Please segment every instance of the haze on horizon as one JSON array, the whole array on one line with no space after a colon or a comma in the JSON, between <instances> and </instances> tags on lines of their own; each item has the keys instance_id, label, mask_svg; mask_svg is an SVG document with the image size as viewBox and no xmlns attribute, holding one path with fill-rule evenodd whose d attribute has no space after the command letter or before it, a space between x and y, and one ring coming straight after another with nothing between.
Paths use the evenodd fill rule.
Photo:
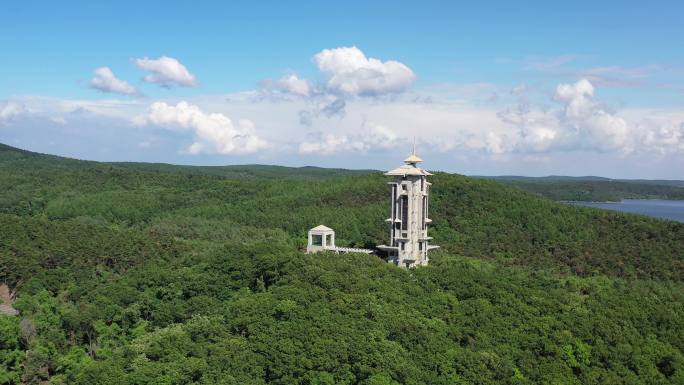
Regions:
<instances>
[{"instance_id":1,"label":"haze on horizon","mask_svg":"<svg viewBox=\"0 0 684 385\"><path fill-rule=\"evenodd\" d=\"M684 39L683 6L680 2L573 2L569 4L490 2L475 6L424 2L419 5L390 2L286 5L277 2L178 4L121 1L111 5L86 2L57 3L28 1L7 3L0 17L0 142L27 150L91 160L163 162L176 164L213 165L258 163L297 166L386 169L395 166L408 152L415 137L426 168L472 175L596 175L617 178L684 179L684 53L674 45Z\"/></svg>"}]
</instances>

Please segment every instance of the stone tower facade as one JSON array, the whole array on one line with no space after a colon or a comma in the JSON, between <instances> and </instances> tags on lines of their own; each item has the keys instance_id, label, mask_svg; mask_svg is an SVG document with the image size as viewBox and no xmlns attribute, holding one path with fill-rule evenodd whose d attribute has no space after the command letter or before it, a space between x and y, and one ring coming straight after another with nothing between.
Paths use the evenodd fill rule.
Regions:
<instances>
[{"instance_id":1,"label":"stone tower facade","mask_svg":"<svg viewBox=\"0 0 684 385\"><path fill-rule=\"evenodd\" d=\"M415 148L413 153L404 160L404 165L384 174L393 177L393 181L389 182L391 195L390 217L386 220L389 224L390 232L390 244L377 246L388 253L388 261L396 265L409 268L429 264L428 251L440 246L429 245L428 226L431 221L428 216L430 184L427 180L427 176L433 175L416 165L423 161L415 153Z\"/></svg>"}]
</instances>

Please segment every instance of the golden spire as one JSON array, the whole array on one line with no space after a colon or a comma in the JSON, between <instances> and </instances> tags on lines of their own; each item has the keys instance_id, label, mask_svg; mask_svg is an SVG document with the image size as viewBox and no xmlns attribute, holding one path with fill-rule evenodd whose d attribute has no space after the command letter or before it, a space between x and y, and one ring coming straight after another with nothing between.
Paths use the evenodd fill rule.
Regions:
<instances>
[{"instance_id":1,"label":"golden spire","mask_svg":"<svg viewBox=\"0 0 684 385\"><path fill-rule=\"evenodd\" d=\"M419 157L417 156L416 151L416 139L414 136L412 151L409 157L404 160L405 163L411 165L416 166L416 164L422 162L423 160Z\"/></svg>"}]
</instances>

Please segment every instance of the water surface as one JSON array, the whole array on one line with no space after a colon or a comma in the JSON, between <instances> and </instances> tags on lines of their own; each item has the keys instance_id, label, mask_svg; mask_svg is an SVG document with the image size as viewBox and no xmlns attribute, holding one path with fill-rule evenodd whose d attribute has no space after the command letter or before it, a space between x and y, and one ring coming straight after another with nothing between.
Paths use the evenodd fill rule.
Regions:
<instances>
[{"instance_id":1,"label":"water surface","mask_svg":"<svg viewBox=\"0 0 684 385\"><path fill-rule=\"evenodd\" d=\"M667 219L682 222L684 223L684 200L664 200L626 199L619 202L570 202L570 203L582 206L592 207L612 210L632 213L645 215L663 219Z\"/></svg>"}]
</instances>

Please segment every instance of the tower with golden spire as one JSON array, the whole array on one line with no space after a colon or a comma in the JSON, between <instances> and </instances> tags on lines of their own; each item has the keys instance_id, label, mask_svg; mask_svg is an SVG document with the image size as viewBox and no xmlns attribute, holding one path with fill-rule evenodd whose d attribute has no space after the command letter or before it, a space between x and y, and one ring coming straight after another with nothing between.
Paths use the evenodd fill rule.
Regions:
<instances>
[{"instance_id":1,"label":"tower with golden spire","mask_svg":"<svg viewBox=\"0 0 684 385\"><path fill-rule=\"evenodd\" d=\"M387 252L389 262L399 266L407 268L429 264L428 251L440 246L429 245L428 226L431 221L428 216L428 200L431 183L427 181L427 177L433 174L417 166L422 160L416 153L414 140L412 152L404 161L403 165L384 174L388 176L393 176L393 180L389 183L391 196L390 217L385 221L389 223L390 239L389 245L382 245L377 247Z\"/></svg>"}]
</instances>

